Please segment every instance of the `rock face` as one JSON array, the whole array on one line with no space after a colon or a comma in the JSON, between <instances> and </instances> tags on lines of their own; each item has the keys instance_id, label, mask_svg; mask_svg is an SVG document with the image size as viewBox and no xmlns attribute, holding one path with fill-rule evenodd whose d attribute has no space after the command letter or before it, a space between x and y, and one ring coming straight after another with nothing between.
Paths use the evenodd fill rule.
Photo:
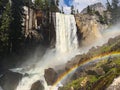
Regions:
<instances>
[{"instance_id":1,"label":"rock face","mask_svg":"<svg viewBox=\"0 0 120 90\"><path fill-rule=\"evenodd\" d=\"M21 74L9 71L7 71L0 79L0 85L3 89L4 90L15 90L18 85L20 80L22 79L22 75Z\"/></svg>"},{"instance_id":2,"label":"rock face","mask_svg":"<svg viewBox=\"0 0 120 90\"><path fill-rule=\"evenodd\" d=\"M58 76L55 70L51 68L45 70L45 76L44 74L45 80L46 80L48 85L53 85L53 84L56 80Z\"/></svg>"},{"instance_id":3,"label":"rock face","mask_svg":"<svg viewBox=\"0 0 120 90\"><path fill-rule=\"evenodd\" d=\"M91 5L90 4L90 9L96 11L97 11L102 15L105 10L106 10L102 3L98 2L98 3ZM81 13L83 14L87 13L87 8L86 8L82 10Z\"/></svg>"},{"instance_id":4,"label":"rock face","mask_svg":"<svg viewBox=\"0 0 120 90\"><path fill-rule=\"evenodd\" d=\"M97 40L102 37L100 31L101 31L108 28L108 24L110 23L111 19L111 13L107 11L103 5L101 4L103 3L97 3L95 4L89 6L89 7L91 11L91 12L92 13L88 12L88 7L87 7L84 9L83 10L80 14L76 14L75 16L78 30L78 38L81 46L82 45L90 45L92 44Z\"/></svg>"},{"instance_id":5,"label":"rock face","mask_svg":"<svg viewBox=\"0 0 120 90\"><path fill-rule=\"evenodd\" d=\"M120 90L120 77L119 77L115 79L114 79L113 83L105 90Z\"/></svg>"},{"instance_id":6,"label":"rock face","mask_svg":"<svg viewBox=\"0 0 120 90\"><path fill-rule=\"evenodd\" d=\"M72 78L71 79L73 80L80 77L86 76L88 74L96 75L99 76L105 74L106 70L105 69L101 67L97 68L93 68L96 66L96 63L92 63L90 66L90 64L86 66L79 67L75 72ZM100 55L100 52L105 53L105 51L101 51L101 47L94 48L94 47L90 49L88 53L82 55L78 55L73 58L72 59L72 60L66 63L65 70L68 70L74 66L78 64L81 65L81 63L85 61L85 60L89 60L89 59L94 57L94 53L95 54L99 53ZM112 38L107 42L109 43L104 44L103 47L107 47L106 46L108 47L112 45L112 44L116 42L117 44L110 49L109 51L119 51L120 49L118 49L120 46L120 42L118 42L120 38L120 36L116 36L118 37ZM116 65L114 64L109 64L111 65L107 64L109 65L106 64L104 67L108 68L112 68Z\"/></svg>"},{"instance_id":7,"label":"rock face","mask_svg":"<svg viewBox=\"0 0 120 90\"><path fill-rule=\"evenodd\" d=\"M38 81L33 84L32 85L31 89L29 90L45 90L43 84L39 81Z\"/></svg>"},{"instance_id":8,"label":"rock face","mask_svg":"<svg viewBox=\"0 0 120 90\"><path fill-rule=\"evenodd\" d=\"M76 17L76 21L78 29L78 35L79 41L81 45L89 45L93 43L95 41L102 37L100 31L101 30L103 30L107 28L107 25L105 24L101 24L100 21L99 17L96 15L92 15L92 16L88 14L78 14L74 17Z\"/></svg>"}]
</instances>

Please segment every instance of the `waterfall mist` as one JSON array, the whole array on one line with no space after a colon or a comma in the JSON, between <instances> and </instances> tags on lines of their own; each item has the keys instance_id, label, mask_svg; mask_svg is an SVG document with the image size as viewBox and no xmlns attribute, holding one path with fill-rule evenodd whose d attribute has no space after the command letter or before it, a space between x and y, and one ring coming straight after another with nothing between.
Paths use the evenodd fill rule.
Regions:
<instances>
[{"instance_id":1,"label":"waterfall mist","mask_svg":"<svg viewBox=\"0 0 120 90\"><path fill-rule=\"evenodd\" d=\"M45 90L49 90L49 85L48 87L44 77L44 69L46 69L50 67L55 68L56 68L56 66L65 64L65 63L77 54L78 53L77 48L78 50L77 32L76 34L77 31L75 19L73 15L66 15L58 13L56 13L56 45L55 49L48 49L44 55L40 58L35 57L33 60L33 61L37 62L35 63L31 65L29 64L33 62L27 62L29 63L25 65L30 65L28 66L24 66L25 64L21 66L25 67L24 68L18 69L13 69L11 70L16 71L25 75L27 73L28 76L23 77L18 86L16 90L30 90L31 87L33 83L37 81L37 80L41 80L42 81L45 88ZM37 61L36 58L40 60ZM40 51L36 52L39 53L39 52Z\"/></svg>"},{"instance_id":2,"label":"waterfall mist","mask_svg":"<svg viewBox=\"0 0 120 90\"><path fill-rule=\"evenodd\" d=\"M84 46L84 45L80 47L80 49L81 51L79 52L83 53L87 53L89 50L90 49L93 47L97 48L97 46L101 46L106 43L107 43L110 38L113 38L119 35L120 35L120 23L117 24L113 26L111 26L104 30L100 30L101 36L100 38L97 38L97 40L91 44L86 46Z\"/></svg>"},{"instance_id":3,"label":"waterfall mist","mask_svg":"<svg viewBox=\"0 0 120 90\"><path fill-rule=\"evenodd\" d=\"M111 29L101 31L101 36L103 37L96 39L98 40L91 45L86 46L88 47L82 46L78 49L78 45L77 36L76 32L77 32L75 19L73 15L66 15L58 13L56 13L56 47L53 49L48 49L43 56L38 57L37 54L33 59L32 57L31 62L29 61L21 66L25 68L12 69L12 71L22 73L24 76L21 81L20 81L18 86L16 90L30 90L31 87L33 83L34 83L38 80L42 81L43 86L44 84L45 90L50 90L50 88L47 84L44 77L44 69L51 67L56 69L57 66L65 64L68 61L72 59L75 55L84 53L88 51L91 47L100 46L108 41L109 38L112 38L118 35L120 35L120 31L119 28L120 28L119 24L115 26L110 28ZM39 55L39 53L40 51L35 52ZM27 76L24 75L27 74Z\"/></svg>"}]
</instances>

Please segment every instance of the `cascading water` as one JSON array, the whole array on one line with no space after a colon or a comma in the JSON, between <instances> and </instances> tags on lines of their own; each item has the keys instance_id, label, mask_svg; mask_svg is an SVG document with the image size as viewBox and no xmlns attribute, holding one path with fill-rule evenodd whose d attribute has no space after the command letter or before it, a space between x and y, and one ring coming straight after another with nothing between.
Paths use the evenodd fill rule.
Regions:
<instances>
[{"instance_id":1,"label":"cascading water","mask_svg":"<svg viewBox=\"0 0 120 90\"><path fill-rule=\"evenodd\" d=\"M27 69L22 70L18 71L23 74L27 73L27 76L23 77L18 86L16 90L30 90L31 87L33 83L39 80L41 80L43 82L45 89L46 90L50 90L50 88L48 87L46 82L44 78L44 69L46 69L50 67L53 67L60 64L64 62L65 64L65 60L69 60L74 56L75 56L74 50L75 51L76 51L78 47L77 35L76 33L77 31L75 19L73 15L66 15L58 13L56 13L56 46L55 51L53 50L49 50L38 63L35 64L37 65L32 66L31 65L29 70ZM72 52L72 54L69 53ZM66 58L67 57L69 58Z\"/></svg>"},{"instance_id":2,"label":"cascading water","mask_svg":"<svg viewBox=\"0 0 120 90\"><path fill-rule=\"evenodd\" d=\"M56 50L59 52L69 52L78 48L78 45L76 33L77 31L75 19L73 15L66 15L58 13L56 13Z\"/></svg>"}]
</instances>

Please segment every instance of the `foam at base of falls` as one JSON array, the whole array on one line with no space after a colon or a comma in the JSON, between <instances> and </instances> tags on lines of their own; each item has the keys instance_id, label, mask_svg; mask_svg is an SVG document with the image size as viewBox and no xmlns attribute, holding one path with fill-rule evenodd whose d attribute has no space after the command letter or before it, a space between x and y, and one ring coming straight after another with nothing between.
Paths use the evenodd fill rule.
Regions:
<instances>
[{"instance_id":1,"label":"foam at base of falls","mask_svg":"<svg viewBox=\"0 0 120 90\"><path fill-rule=\"evenodd\" d=\"M1 88L0 86L0 90L4 90Z\"/></svg>"},{"instance_id":2,"label":"foam at base of falls","mask_svg":"<svg viewBox=\"0 0 120 90\"><path fill-rule=\"evenodd\" d=\"M29 67L29 69L27 68L22 71L20 68L20 70L18 69L15 71L23 73L22 72L25 74L26 73L29 75L24 77L23 77L18 86L16 90L30 90L33 83L34 83L39 80L42 80L45 88L45 90L50 90L51 87L49 85L48 87L44 77L44 69L46 69L50 67L54 68L55 66L60 65L65 63L69 60L76 55L78 46L77 35L77 31L75 19L73 15L66 15L58 13L56 13L56 48L51 50L47 51L40 61L36 63L33 67ZM57 86L53 89L51 90L57 90Z\"/></svg>"},{"instance_id":3,"label":"foam at base of falls","mask_svg":"<svg viewBox=\"0 0 120 90\"><path fill-rule=\"evenodd\" d=\"M76 50L78 46L76 32L76 26L75 28L76 24L74 18L74 16L70 15L65 15L58 13L56 15L56 36L57 34L56 43L56 49L52 51L53 50L47 51L47 52L43 57L38 63L36 63L35 67L30 67L29 70L27 68L26 71L24 71L20 70L24 73L28 73L29 75L30 76L23 77L18 86L16 90L30 90L32 84L38 80L41 80L45 83L43 83L45 87L45 90L50 90L49 88L50 88L47 84L44 78L44 69L51 67L55 67L53 66L57 65L67 62L67 60L69 60L76 55L75 52L75 48ZM84 52L88 50L93 46L96 46L101 45L106 42L107 42L109 38L115 37L116 35L120 35L120 31L119 28L114 28L110 30L108 30L102 34L103 36L104 37L99 40L99 41L94 43L90 48L85 47L85 49L84 51L82 47L81 49L81 53L82 51ZM54 87L56 88L51 90L58 90L57 89L57 87Z\"/></svg>"}]
</instances>

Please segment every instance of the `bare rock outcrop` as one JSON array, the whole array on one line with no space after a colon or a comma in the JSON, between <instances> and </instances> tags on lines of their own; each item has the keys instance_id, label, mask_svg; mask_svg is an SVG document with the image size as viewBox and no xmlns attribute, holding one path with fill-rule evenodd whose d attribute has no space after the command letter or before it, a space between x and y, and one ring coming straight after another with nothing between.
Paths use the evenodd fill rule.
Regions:
<instances>
[{"instance_id":1,"label":"bare rock outcrop","mask_svg":"<svg viewBox=\"0 0 120 90\"><path fill-rule=\"evenodd\" d=\"M53 84L56 80L58 76L58 75L54 69L53 68L49 68L45 70L45 76L44 74L45 80L46 80L48 85L53 85Z\"/></svg>"},{"instance_id":2,"label":"bare rock outcrop","mask_svg":"<svg viewBox=\"0 0 120 90\"><path fill-rule=\"evenodd\" d=\"M91 10L98 11L102 16L103 13L106 9L102 3L98 2L99 3L96 3L92 5L89 6ZM83 14L87 13L87 8L86 8L82 10L81 13Z\"/></svg>"},{"instance_id":3,"label":"bare rock outcrop","mask_svg":"<svg viewBox=\"0 0 120 90\"><path fill-rule=\"evenodd\" d=\"M16 73L17 72L7 71L6 73L1 76L0 81L0 85L3 89L4 90L16 90L17 86L18 86L19 82L22 78L22 74Z\"/></svg>"},{"instance_id":4,"label":"bare rock outcrop","mask_svg":"<svg viewBox=\"0 0 120 90\"><path fill-rule=\"evenodd\" d=\"M31 90L45 90L43 85L40 81L36 81L36 82L32 84Z\"/></svg>"},{"instance_id":5,"label":"bare rock outcrop","mask_svg":"<svg viewBox=\"0 0 120 90\"><path fill-rule=\"evenodd\" d=\"M101 24L98 16L96 15L92 15L92 16L88 14L78 14L75 16L78 30L78 38L81 46L82 45L89 45L93 43L97 40L101 38L102 37L100 31L106 29L107 27L107 25L105 24Z\"/></svg>"}]
</instances>

